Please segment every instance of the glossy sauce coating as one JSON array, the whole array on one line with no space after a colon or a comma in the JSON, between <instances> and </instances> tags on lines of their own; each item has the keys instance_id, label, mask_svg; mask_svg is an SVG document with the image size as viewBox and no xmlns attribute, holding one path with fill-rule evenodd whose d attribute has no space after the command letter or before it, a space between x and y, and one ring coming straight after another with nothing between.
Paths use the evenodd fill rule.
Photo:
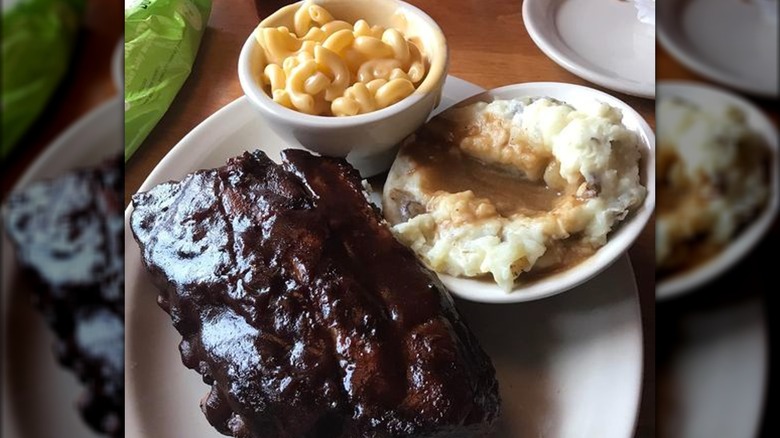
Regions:
<instances>
[{"instance_id":1,"label":"glossy sauce coating","mask_svg":"<svg viewBox=\"0 0 780 438\"><path fill-rule=\"evenodd\" d=\"M282 166L276 165L259 151L229 160L227 167L202 171L135 196L131 225L146 264L161 290L159 301L183 336L181 351L184 364L198 371L213 388L201 404L210 422L223 433L239 437L432 437L481 436L489 431L499 412L498 386L492 364L458 314L451 299L434 275L419 263L412 252L396 241L376 210L367 202L358 173L342 160L315 157L304 151L284 151Z\"/></svg>"}]
</instances>

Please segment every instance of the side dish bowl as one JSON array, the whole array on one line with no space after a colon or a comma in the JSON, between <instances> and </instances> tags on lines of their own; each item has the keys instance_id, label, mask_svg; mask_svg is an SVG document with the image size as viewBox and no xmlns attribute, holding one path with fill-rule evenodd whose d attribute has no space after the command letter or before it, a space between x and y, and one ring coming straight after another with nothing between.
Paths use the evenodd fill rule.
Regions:
<instances>
[{"instance_id":1,"label":"side dish bowl","mask_svg":"<svg viewBox=\"0 0 780 438\"><path fill-rule=\"evenodd\" d=\"M672 298L694 290L713 280L728 270L749 254L771 228L780 209L780 151L778 143L778 133L772 122L755 105L732 93L710 86L684 81L664 81L659 83L658 98L671 98L678 97L704 108L719 109L728 106L735 107L744 113L749 127L762 136L770 150L769 177L769 196L767 204L729 243L710 259L690 269L658 281L656 289L656 298L660 300Z\"/></svg>"},{"instance_id":2,"label":"side dish bowl","mask_svg":"<svg viewBox=\"0 0 780 438\"><path fill-rule=\"evenodd\" d=\"M569 290L599 274L621 257L635 241L646 227L652 215L655 204L655 137L653 131L644 119L630 106L618 99L603 92L579 85L560 83L541 82L510 85L487 91L472 97L456 105L466 105L479 101L491 101L495 99L517 99L529 97L549 97L569 104L577 108L589 101L598 100L622 111L622 123L637 135L640 148L639 172L641 184L647 188L647 194L641 205L633 211L609 233L607 243L586 259L567 270L544 277L528 284L516 284L513 290L508 292L493 282L469 278L456 277L439 273L439 277L453 294L467 300L492 303L505 303L530 301L554 295Z\"/></svg>"},{"instance_id":3,"label":"side dish bowl","mask_svg":"<svg viewBox=\"0 0 780 438\"><path fill-rule=\"evenodd\" d=\"M411 95L392 105L369 113L343 117L318 116L306 114L287 108L273 101L261 85L260 76L263 70L262 48L255 38L255 30L247 39L241 51L238 66L239 80L247 98L280 137L291 145L298 143L310 150L323 155L344 157L366 177L377 174L388 169L393 160L400 141L422 125L439 102L448 67L448 50L444 34L435 21L418 8L399 0L317 0L313 2L327 9L335 18L353 23L359 19L365 19L369 24L396 28L407 38L419 43L421 52L427 61L426 76ZM262 21L259 26L268 27L286 26L292 30L294 14L304 2L299 2L282 8Z\"/></svg>"}]
</instances>

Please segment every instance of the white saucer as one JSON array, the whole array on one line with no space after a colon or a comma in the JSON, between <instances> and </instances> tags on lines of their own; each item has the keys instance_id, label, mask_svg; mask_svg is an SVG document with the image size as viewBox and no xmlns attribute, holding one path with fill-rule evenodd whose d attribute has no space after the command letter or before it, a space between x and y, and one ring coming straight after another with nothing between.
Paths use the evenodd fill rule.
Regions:
<instances>
[{"instance_id":1,"label":"white saucer","mask_svg":"<svg viewBox=\"0 0 780 438\"><path fill-rule=\"evenodd\" d=\"M752 94L764 97L778 97L778 24L763 16L764 12L757 2L762 0L749 1L729 0L659 0L657 5L659 42L680 62L695 72L724 85Z\"/></svg>"},{"instance_id":2,"label":"white saucer","mask_svg":"<svg viewBox=\"0 0 780 438\"><path fill-rule=\"evenodd\" d=\"M640 399L643 356L641 322L634 276L627 256L622 256L617 262L597 277L569 293L530 303L495 305L461 302L457 303L497 368L503 402L503 414L495 437L538 436L551 437L597 436L601 438L629 438L633 433ZM210 426L200 411L198 402L208 389L199 376L182 365L177 346L181 338L171 325L169 317L156 305L157 290L150 282L128 224L131 206L125 212L126 310L126 438L186 436L192 438L216 438L223 436ZM161 182L181 178L193 170L224 165L226 159L256 147L263 149L274 160L284 146L243 96L220 110L198 126L176 145L146 179L139 191L144 191ZM444 88L440 110L483 89L449 76Z\"/></svg>"},{"instance_id":3,"label":"white saucer","mask_svg":"<svg viewBox=\"0 0 780 438\"><path fill-rule=\"evenodd\" d=\"M59 366L52 348L55 337L46 324L41 314L33 308L31 290L13 290L18 271L10 243L2 232L2 336L2 436L13 438L48 438L65 435L87 438L100 437L84 423L76 407L76 402L85 389L72 372ZM86 114L56 139L30 167L19 180L12 191L20 189L35 181L55 177L72 170L98 164L105 159L119 154L122 149L122 107L120 97L115 97Z\"/></svg>"},{"instance_id":4,"label":"white saucer","mask_svg":"<svg viewBox=\"0 0 780 438\"><path fill-rule=\"evenodd\" d=\"M747 116L747 125L763 136L771 149L774 160L769 166L771 175L769 203L756 218L749 223L723 250L706 262L686 272L658 281L656 287L656 299L666 299L681 295L714 280L741 260L756 246L771 227L780 209L780 147L778 143L778 132L774 125L758 107L743 98L711 86L685 81L660 81L658 87L658 98L679 97L718 114L722 114L721 108L728 105L738 108Z\"/></svg>"},{"instance_id":5,"label":"white saucer","mask_svg":"<svg viewBox=\"0 0 780 438\"><path fill-rule=\"evenodd\" d=\"M591 82L619 92L646 98L655 98L655 35L653 26L639 22L636 9L632 3L613 0L524 0L522 8L523 18L526 29L537 46L556 63L570 72Z\"/></svg>"}]
</instances>

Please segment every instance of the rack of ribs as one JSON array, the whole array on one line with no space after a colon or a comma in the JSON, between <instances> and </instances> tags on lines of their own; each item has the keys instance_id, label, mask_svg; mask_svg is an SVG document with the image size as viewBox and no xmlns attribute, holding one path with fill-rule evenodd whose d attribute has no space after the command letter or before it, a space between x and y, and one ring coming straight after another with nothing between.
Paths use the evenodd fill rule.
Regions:
<instances>
[{"instance_id":1,"label":"rack of ribs","mask_svg":"<svg viewBox=\"0 0 780 438\"><path fill-rule=\"evenodd\" d=\"M199 372L211 389L200 405L210 423L221 432L238 438L303 437L471 437L488 434L501 409L494 367L457 311L449 294L431 271L425 268L411 251L395 240L377 209L369 203L358 173L342 159L316 157L300 149L283 151L280 166L258 150L229 160L225 167L192 173L179 182L167 182L134 196L131 227L152 280L160 291L158 301L184 339L179 346L184 365Z\"/></svg>"},{"instance_id":2,"label":"rack of ribs","mask_svg":"<svg viewBox=\"0 0 780 438\"><path fill-rule=\"evenodd\" d=\"M31 287L33 300L56 335L55 351L61 364L73 370L87 387L78 403L82 416L93 429L113 437L124 436L124 265L123 261L124 233L122 208L123 186L123 160L121 155L97 167L70 172L57 178L34 183L10 195L4 209L4 225L25 280Z\"/></svg>"}]
</instances>

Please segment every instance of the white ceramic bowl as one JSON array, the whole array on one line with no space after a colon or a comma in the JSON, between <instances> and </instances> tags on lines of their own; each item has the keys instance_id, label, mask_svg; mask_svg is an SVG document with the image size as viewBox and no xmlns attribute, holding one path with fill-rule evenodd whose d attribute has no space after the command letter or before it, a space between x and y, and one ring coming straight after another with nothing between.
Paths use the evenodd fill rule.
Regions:
<instances>
[{"instance_id":1,"label":"white ceramic bowl","mask_svg":"<svg viewBox=\"0 0 780 438\"><path fill-rule=\"evenodd\" d=\"M397 28L409 39L419 42L421 51L428 62L426 76L412 95L389 107L366 114L344 117L313 116L292 110L274 102L259 83L259 76L264 68L262 50L253 33L248 37L239 57L238 69L241 86L252 104L286 142L295 143L322 155L344 157L366 177L387 170L392 162L400 141L423 124L440 100L441 92L447 74L448 52L445 38L439 26L426 14L419 9L402 1L395 0L314 0L316 4L322 5L337 19L353 22L362 18L370 24ZM303 2L299 2L282 8L262 21L261 26L286 26L293 29L293 15Z\"/></svg>"},{"instance_id":2,"label":"white ceramic bowl","mask_svg":"<svg viewBox=\"0 0 780 438\"><path fill-rule=\"evenodd\" d=\"M655 97L655 41L654 26L638 21L636 8L627 2L609 1L525 0L522 5L522 16L525 27L532 40L542 52L557 64L572 73L588 81L619 92L651 99Z\"/></svg>"},{"instance_id":3,"label":"white ceramic bowl","mask_svg":"<svg viewBox=\"0 0 780 438\"><path fill-rule=\"evenodd\" d=\"M641 145L640 177L642 185L648 189L646 198L640 207L615 226L609 235L607 243L588 258L570 269L544 278L527 285L518 285L509 293L494 283L468 278L439 274L441 280L453 294L465 299L478 302L503 303L530 301L554 295L572 288L590 279L604 270L617 260L634 242L650 220L655 204L655 139L653 131L644 119L632 108L620 100L606 93L586 87L572 84L543 82L511 85L487 91L472 97L456 105L468 104L474 102L529 97L551 97L577 107L594 100L603 102L621 110L623 115L622 123L629 129L637 134Z\"/></svg>"},{"instance_id":4,"label":"white ceramic bowl","mask_svg":"<svg viewBox=\"0 0 780 438\"><path fill-rule=\"evenodd\" d=\"M704 263L687 271L659 281L656 288L656 298L660 300L682 295L712 281L745 257L758 243L771 227L780 208L780 147L778 143L778 132L773 123L753 104L743 98L715 87L686 81L663 81L658 84L658 98L680 97L701 107L719 109L727 105L738 108L746 115L748 125L765 139L771 151L769 199L768 205L724 248L716 255Z\"/></svg>"}]
</instances>

